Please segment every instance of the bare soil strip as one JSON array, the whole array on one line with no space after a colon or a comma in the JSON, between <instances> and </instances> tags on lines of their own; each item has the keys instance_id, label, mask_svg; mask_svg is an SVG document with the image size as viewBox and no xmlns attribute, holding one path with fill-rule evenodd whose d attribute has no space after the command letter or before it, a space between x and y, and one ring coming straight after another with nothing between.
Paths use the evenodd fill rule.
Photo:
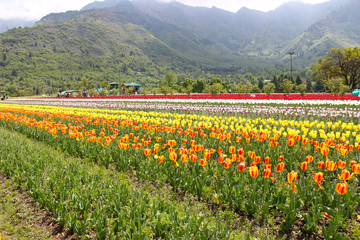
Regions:
<instances>
[{"instance_id":1,"label":"bare soil strip","mask_svg":"<svg viewBox=\"0 0 360 240\"><path fill-rule=\"evenodd\" d=\"M77 239L77 236L72 231L65 229L54 220L50 212L42 208L37 204L33 200L26 192L19 188L17 183L6 177L0 172L0 239L4 240L7 239L34 239L38 240L49 239L59 239L66 240Z\"/></svg>"}]
</instances>

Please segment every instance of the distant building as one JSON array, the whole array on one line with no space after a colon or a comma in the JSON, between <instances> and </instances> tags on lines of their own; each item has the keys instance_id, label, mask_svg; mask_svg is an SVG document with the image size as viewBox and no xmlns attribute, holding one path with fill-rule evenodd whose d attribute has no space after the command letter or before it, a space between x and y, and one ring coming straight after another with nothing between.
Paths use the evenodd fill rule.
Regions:
<instances>
[{"instance_id":1,"label":"distant building","mask_svg":"<svg viewBox=\"0 0 360 240\"><path fill-rule=\"evenodd\" d=\"M114 89L118 89L119 87L119 83L117 82L114 82L110 83L110 90Z\"/></svg>"}]
</instances>

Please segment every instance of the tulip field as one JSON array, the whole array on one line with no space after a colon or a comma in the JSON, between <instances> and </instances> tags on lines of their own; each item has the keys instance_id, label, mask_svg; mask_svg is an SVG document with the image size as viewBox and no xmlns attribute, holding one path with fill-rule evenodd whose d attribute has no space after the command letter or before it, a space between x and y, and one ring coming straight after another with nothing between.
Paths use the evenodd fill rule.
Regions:
<instances>
[{"instance_id":1,"label":"tulip field","mask_svg":"<svg viewBox=\"0 0 360 240\"><path fill-rule=\"evenodd\" d=\"M152 100L93 100L21 99L0 103L0 129L3 135L1 150L0 170L12 178L38 202L53 213L58 222L77 233L80 238L113 239L241 239L253 237L257 239L282 238L311 239L355 239L360 237L360 119L360 106L357 100L344 100L324 101L318 100L251 100L225 101L174 100L170 101ZM36 143L42 144L45 148L37 148ZM141 187L145 182L151 189ZM58 157L50 149L61 153Z\"/></svg>"}]
</instances>

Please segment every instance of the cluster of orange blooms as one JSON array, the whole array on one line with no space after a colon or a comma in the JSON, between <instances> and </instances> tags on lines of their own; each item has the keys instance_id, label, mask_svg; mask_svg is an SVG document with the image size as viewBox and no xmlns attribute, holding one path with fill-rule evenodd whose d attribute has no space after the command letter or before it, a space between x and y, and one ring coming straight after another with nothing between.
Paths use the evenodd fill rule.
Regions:
<instances>
[{"instance_id":1,"label":"cluster of orange blooms","mask_svg":"<svg viewBox=\"0 0 360 240\"><path fill-rule=\"evenodd\" d=\"M229 169L234 162L238 162L237 171L244 172L247 164L244 150L231 145L228 149L229 156L225 155L223 148L213 149L207 149L201 144L197 144L193 138L200 137L205 144L208 139L218 139L218 144L214 140L213 144L218 145L231 144L233 138L237 144L241 142L243 137L246 143L268 141L270 149L278 147L281 134L264 132L233 130L226 132L216 126L208 129L201 127L183 129L178 125L166 126L144 122L140 123L125 119L107 119L92 117L82 117L58 113L47 113L24 110L20 112L10 110L6 112L0 112L0 120L16 124L23 124L31 128L35 127L49 132L55 139L60 131L64 137L74 138L80 141L84 140L88 143L99 143L102 147L110 145L115 141L120 149L142 149L143 154L150 160L152 154L161 164L165 159L164 155L159 155L160 150L167 150L171 161L173 161L175 166L179 166L177 161L179 156L186 169L188 160L193 163L198 162L205 170L209 160L214 153L218 153L217 163L224 165L224 169ZM330 150L337 150L341 156L345 156L350 152L356 150L360 151L360 144L355 147L339 142L335 144L335 139L328 139L321 143L298 135L286 134L287 144L291 148L298 142L304 150L308 149L309 145L313 145L315 152L318 152L325 157L325 161L319 161L316 168L334 172L337 168L344 170L337 176L343 182L336 184L336 191L343 196L348 190L347 181L360 172L360 164L350 160L349 164L352 168L352 173L345 169L347 162L341 160L337 162L331 161L328 157ZM262 157L250 150L247 154L252 161L248 169L251 177L256 178L259 174L259 164ZM273 176L271 160L267 155L263 161L265 165L262 176L274 182L277 180ZM154 138L144 135L140 137L130 133L119 136L119 130L126 127L135 132L144 131L150 135L155 134ZM292 191L297 191L295 183L298 178L298 172L292 171L287 174L287 180L291 186ZM169 138L165 141L154 133L162 133L179 138L183 137L180 148L176 149L177 141ZM306 171L313 160L313 156L309 155L300 164L301 171ZM280 155L275 169L279 174L285 169L284 156ZM319 188L322 189L321 183L324 176L324 172L316 172L313 178ZM98 134L95 129L86 130L91 125L95 126L99 125L103 126ZM58 120L74 121L75 125L62 123ZM33 117L29 117L26 115L39 117L43 120L37 120ZM191 147L187 149L188 138ZM106 136L106 132L110 132L110 136ZM151 144L155 138L155 144ZM147 147L152 145L152 148Z\"/></svg>"}]
</instances>

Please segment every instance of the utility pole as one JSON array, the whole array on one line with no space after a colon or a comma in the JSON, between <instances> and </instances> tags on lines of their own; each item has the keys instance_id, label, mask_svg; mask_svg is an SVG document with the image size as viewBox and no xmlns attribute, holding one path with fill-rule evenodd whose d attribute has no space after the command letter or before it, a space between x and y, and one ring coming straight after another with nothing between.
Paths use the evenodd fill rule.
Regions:
<instances>
[{"instance_id":1,"label":"utility pole","mask_svg":"<svg viewBox=\"0 0 360 240\"><path fill-rule=\"evenodd\" d=\"M288 52L288 54L289 54L291 59L291 63L290 72L291 72L290 81L294 81L292 79L292 57L294 54L294 52Z\"/></svg>"}]
</instances>

